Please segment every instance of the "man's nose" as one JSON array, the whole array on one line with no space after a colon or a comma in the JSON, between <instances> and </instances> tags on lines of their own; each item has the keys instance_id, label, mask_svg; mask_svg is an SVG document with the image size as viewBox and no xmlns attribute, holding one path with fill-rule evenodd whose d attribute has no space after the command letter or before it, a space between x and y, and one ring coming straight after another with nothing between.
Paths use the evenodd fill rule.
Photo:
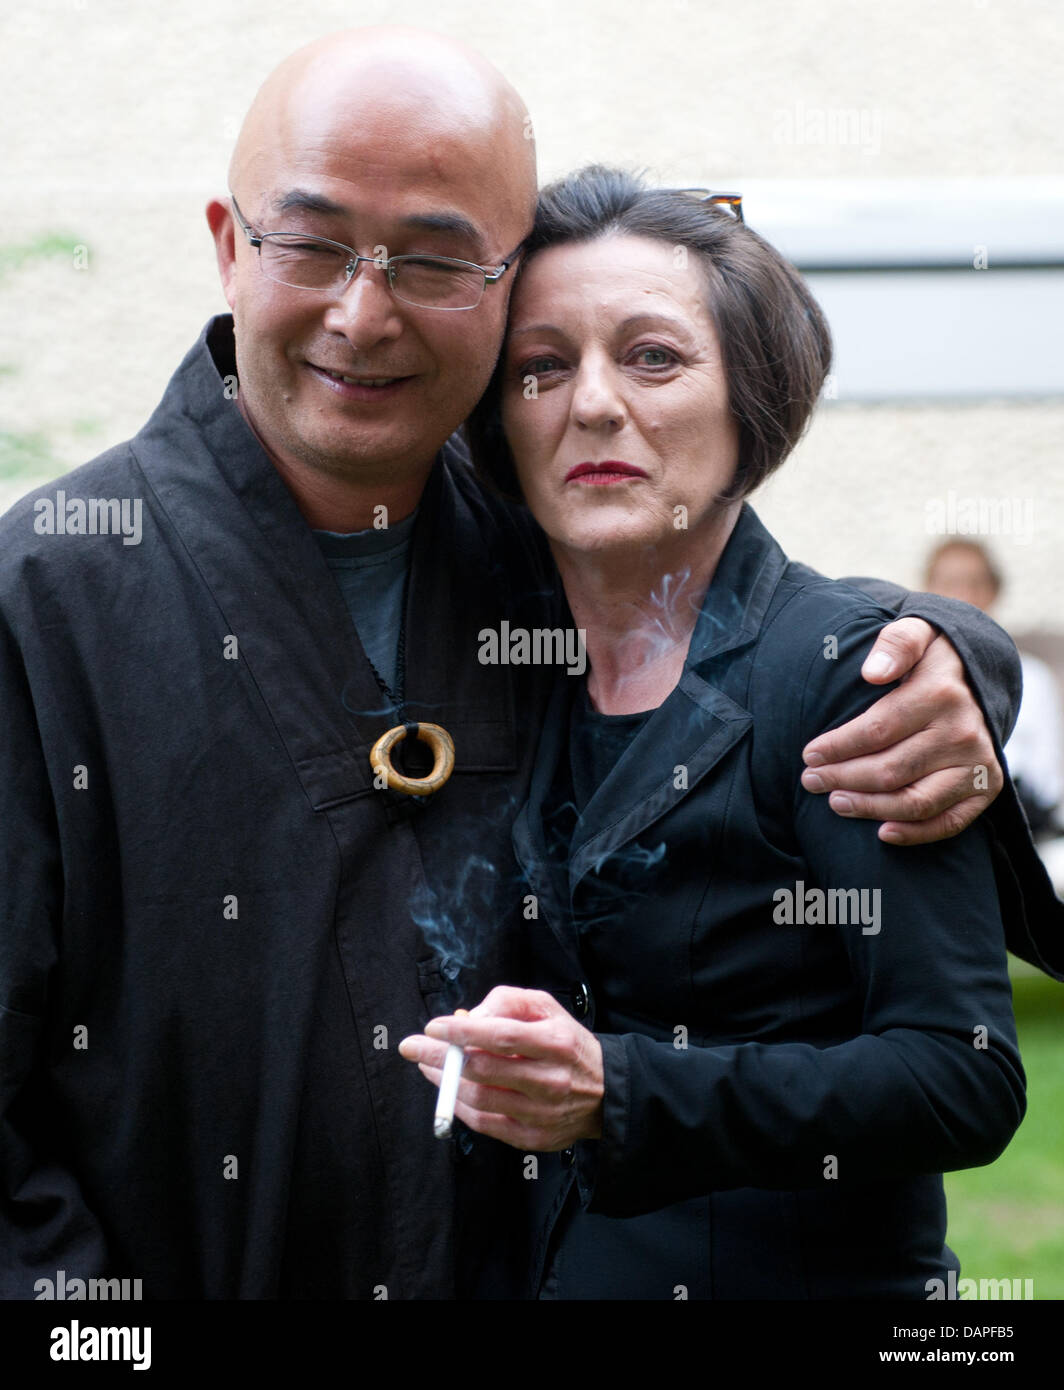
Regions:
<instances>
[{"instance_id":1,"label":"man's nose","mask_svg":"<svg viewBox=\"0 0 1064 1390\"><path fill-rule=\"evenodd\" d=\"M619 429L627 422L627 408L614 364L596 360L582 362L576 376L571 411L573 420L579 427L587 429Z\"/></svg>"},{"instance_id":2,"label":"man's nose","mask_svg":"<svg viewBox=\"0 0 1064 1390\"><path fill-rule=\"evenodd\" d=\"M383 339L394 339L401 333L403 324L400 308L389 287L386 270L372 260L361 260L344 289L330 305L325 317L325 326L328 331L342 333L356 349L367 349Z\"/></svg>"}]
</instances>

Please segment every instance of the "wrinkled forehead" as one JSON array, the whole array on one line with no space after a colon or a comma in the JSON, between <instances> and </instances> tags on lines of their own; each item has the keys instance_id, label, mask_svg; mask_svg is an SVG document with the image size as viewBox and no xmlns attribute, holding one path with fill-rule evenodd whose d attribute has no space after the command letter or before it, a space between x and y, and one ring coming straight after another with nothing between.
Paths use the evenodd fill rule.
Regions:
<instances>
[{"instance_id":1,"label":"wrinkled forehead","mask_svg":"<svg viewBox=\"0 0 1064 1390\"><path fill-rule=\"evenodd\" d=\"M642 312L679 312L707 331L715 330L710 307L712 285L703 258L696 254L678 256L675 244L661 239L610 231L585 240L561 243L535 252L525 260L510 300L512 324L518 325L526 315L537 316L545 304L590 319Z\"/></svg>"}]
</instances>

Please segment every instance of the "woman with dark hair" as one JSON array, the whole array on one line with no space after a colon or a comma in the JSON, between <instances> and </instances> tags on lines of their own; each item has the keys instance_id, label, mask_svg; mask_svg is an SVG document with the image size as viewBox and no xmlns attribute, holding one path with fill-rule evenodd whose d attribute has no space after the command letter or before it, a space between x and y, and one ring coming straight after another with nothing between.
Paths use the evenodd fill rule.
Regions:
<instances>
[{"instance_id":1,"label":"woman with dark hair","mask_svg":"<svg viewBox=\"0 0 1064 1390\"><path fill-rule=\"evenodd\" d=\"M906 851L883 842L871 822L841 819L799 785L804 744L872 703L859 666L887 614L865 594L788 560L743 499L783 462L806 426L831 361L829 329L800 275L742 220L737 199L649 189L625 173L593 167L546 189L513 295L509 333L492 386L471 427L475 456L489 462L496 485L523 498L549 538L575 626L586 633L587 679L561 678L513 843L527 878L531 989L497 988L467 1016L435 1020L403 1049L438 1083L444 1041L468 1049L457 1116L515 1150L515 1195L530 1203L530 1294L556 1298L820 1298L841 1296L922 1298L959 1263L946 1245L942 1171L992 1162L1018 1127L1025 1105L994 872L982 822L951 840Z\"/></svg>"}]
</instances>

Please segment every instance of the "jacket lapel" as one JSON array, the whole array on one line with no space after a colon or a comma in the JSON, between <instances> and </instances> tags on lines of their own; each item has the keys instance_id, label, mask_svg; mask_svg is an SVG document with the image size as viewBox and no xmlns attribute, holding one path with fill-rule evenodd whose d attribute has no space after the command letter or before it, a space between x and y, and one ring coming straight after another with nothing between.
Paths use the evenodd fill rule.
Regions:
<instances>
[{"instance_id":1,"label":"jacket lapel","mask_svg":"<svg viewBox=\"0 0 1064 1390\"><path fill-rule=\"evenodd\" d=\"M514 851L538 904L539 920L545 920L565 953L577 955L578 944L570 913L567 858L548 845L549 832L544 817L555 773L561 759L568 756L571 702L575 692L573 680L559 676L555 683L542 731L528 799L517 816L513 831Z\"/></svg>"},{"instance_id":2,"label":"jacket lapel","mask_svg":"<svg viewBox=\"0 0 1064 1390\"><path fill-rule=\"evenodd\" d=\"M220 609L220 631L238 637L239 657L256 683L312 805L317 811L374 791L369 748L397 719L378 687L339 590L298 507L222 385L222 375L233 369L230 320L215 318L179 370L173 387L134 444L148 481ZM456 741L456 771L509 770L514 766L513 700L509 669L477 665L473 623L489 624L481 610L498 591L467 573L462 526L471 522L448 468L445 450L436 461L412 535L412 572L408 589L406 686L409 718L442 723ZM464 615L466 636L455 642L456 627ZM155 456L166 456L166 469L152 467Z\"/></svg>"},{"instance_id":3,"label":"jacket lapel","mask_svg":"<svg viewBox=\"0 0 1064 1390\"><path fill-rule=\"evenodd\" d=\"M574 837L569 867L569 894L574 895L582 878L611 854L633 840L688 796L750 729L753 717L742 703L743 691L725 689L732 654L756 640L769 604L786 565L786 556L745 503L706 594L680 681L663 704L651 714L585 808Z\"/></svg>"},{"instance_id":4,"label":"jacket lapel","mask_svg":"<svg viewBox=\"0 0 1064 1390\"><path fill-rule=\"evenodd\" d=\"M441 724L454 739L458 772L506 771L516 768L513 668L499 664L482 664L478 659L479 631L499 628L501 617L513 612L513 600L505 572L483 573L483 549L461 544L461 538L479 533L484 518L474 518L466 501L451 480L440 459L434 469L422 498L412 540L413 560L406 617L406 718Z\"/></svg>"},{"instance_id":5,"label":"jacket lapel","mask_svg":"<svg viewBox=\"0 0 1064 1390\"><path fill-rule=\"evenodd\" d=\"M677 687L645 723L588 804L578 824L569 865L569 891L574 895L581 879L612 853L631 841L680 803L738 742L752 724L752 715L693 671L686 669Z\"/></svg>"}]
</instances>

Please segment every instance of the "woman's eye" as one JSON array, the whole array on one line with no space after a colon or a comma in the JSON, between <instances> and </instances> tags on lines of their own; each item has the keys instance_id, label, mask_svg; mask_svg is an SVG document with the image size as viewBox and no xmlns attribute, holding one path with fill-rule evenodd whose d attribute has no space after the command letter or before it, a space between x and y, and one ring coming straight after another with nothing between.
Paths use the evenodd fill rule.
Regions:
<instances>
[{"instance_id":1,"label":"woman's eye","mask_svg":"<svg viewBox=\"0 0 1064 1390\"><path fill-rule=\"evenodd\" d=\"M520 375L531 375L535 376L544 375L556 370L559 365L558 359L548 356L542 356L528 360L520 370Z\"/></svg>"},{"instance_id":2,"label":"woman's eye","mask_svg":"<svg viewBox=\"0 0 1064 1390\"><path fill-rule=\"evenodd\" d=\"M674 354L667 349L660 347L648 347L637 350L636 358L642 365L653 368L660 368L672 365L676 360Z\"/></svg>"}]
</instances>

